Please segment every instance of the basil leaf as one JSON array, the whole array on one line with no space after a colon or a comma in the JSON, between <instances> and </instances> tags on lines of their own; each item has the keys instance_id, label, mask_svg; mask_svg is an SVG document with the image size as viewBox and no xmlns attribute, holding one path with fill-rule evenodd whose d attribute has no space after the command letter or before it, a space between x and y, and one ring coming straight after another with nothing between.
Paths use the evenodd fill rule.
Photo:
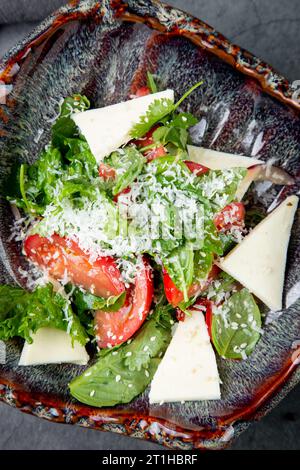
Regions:
<instances>
[{"instance_id":1,"label":"basil leaf","mask_svg":"<svg viewBox=\"0 0 300 470\"><path fill-rule=\"evenodd\" d=\"M77 308L79 312L83 312L89 310L101 310L109 312L113 312L117 311L124 305L126 296L126 291L117 296L113 296L108 298L102 298L94 295L88 292L84 292L76 287L72 295L72 301Z\"/></svg>"},{"instance_id":2,"label":"basil leaf","mask_svg":"<svg viewBox=\"0 0 300 470\"><path fill-rule=\"evenodd\" d=\"M123 403L128 403L136 396L144 392L149 383L150 383L162 357L171 339L171 311L163 312L163 314L169 321L164 320L162 325L160 309L157 309L137 333L130 344L126 343L114 349L105 349L100 352L98 361L82 375L74 379L69 385L70 389L71 395L80 401L86 404L97 407L112 406ZM150 339L155 337L155 341Z\"/></svg>"},{"instance_id":3,"label":"basil leaf","mask_svg":"<svg viewBox=\"0 0 300 470\"><path fill-rule=\"evenodd\" d=\"M212 340L215 347L220 356L230 359L244 359L251 354L260 337L261 321L261 314L252 294L245 288L235 293L219 307L219 312L214 312L212 323Z\"/></svg>"},{"instance_id":4,"label":"basil leaf","mask_svg":"<svg viewBox=\"0 0 300 470\"><path fill-rule=\"evenodd\" d=\"M187 301L188 299L188 289L193 281L194 269L194 253L191 245L187 244L182 247L180 247L174 250L167 256L162 256L163 265L167 271L172 280L178 289L182 291L184 296L184 300Z\"/></svg>"},{"instance_id":5,"label":"basil leaf","mask_svg":"<svg viewBox=\"0 0 300 470\"><path fill-rule=\"evenodd\" d=\"M195 282L204 281L207 277L212 267L214 258L213 253L205 251L206 250L199 250L194 252L194 277L193 282Z\"/></svg>"},{"instance_id":6,"label":"basil leaf","mask_svg":"<svg viewBox=\"0 0 300 470\"><path fill-rule=\"evenodd\" d=\"M51 327L60 329L65 331L69 331L73 341L76 340L84 345L88 340L85 330L82 326L78 318L73 312L68 300L58 293L54 292L51 283L45 286L37 287L35 291L31 293L17 287L2 285L0 289L0 339L5 340L18 336L24 338L27 342L32 343L32 334L42 327Z\"/></svg>"}]
</instances>

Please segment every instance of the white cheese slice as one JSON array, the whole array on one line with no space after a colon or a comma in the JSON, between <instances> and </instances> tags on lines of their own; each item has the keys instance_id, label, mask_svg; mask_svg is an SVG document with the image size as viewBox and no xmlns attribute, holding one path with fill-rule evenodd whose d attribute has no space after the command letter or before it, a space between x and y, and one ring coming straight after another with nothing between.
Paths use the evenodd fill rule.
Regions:
<instances>
[{"instance_id":1,"label":"white cheese slice","mask_svg":"<svg viewBox=\"0 0 300 470\"><path fill-rule=\"evenodd\" d=\"M237 189L236 194L236 199L237 201L241 201L248 190L252 182L256 180L259 173L260 173L261 165L257 165L253 167L248 169L247 173L240 183Z\"/></svg>"},{"instance_id":2,"label":"white cheese slice","mask_svg":"<svg viewBox=\"0 0 300 470\"><path fill-rule=\"evenodd\" d=\"M195 162L203 165L210 169L214 170L218 170L241 167L248 168L254 165L261 164L265 163L260 160L240 155L230 154L200 147L188 145L188 149L189 159Z\"/></svg>"},{"instance_id":3,"label":"white cheese slice","mask_svg":"<svg viewBox=\"0 0 300 470\"><path fill-rule=\"evenodd\" d=\"M261 300L273 311L281 310L287 252L292 225L298 202L298 196L290 196L284 201L260 223L224 258L220 260L219 264L220 268L232 276Z\"/></svg>"},{"instance_id":4,"label":"white cheese slice","mask_svg":"<svg viewBox=\"0 0 300 470\"><path fill-rule=\"evenodd\" d=\"M90 148L98 163L106 156L124 144L131 140L130 133L132 126L139 122L141 116L145 114L150 104L159 99L171 99L174 103L174 91L169 89L162 92L151 94L141 97L102 108L94 109L73 114L72 117L89 144Z\"/></svg>"},{"instance_id":5,"label":"white cheese slice","mask_svg":"<svg viewBox=\"0 0 300 470\"><path fill-rule=\"evenodd\" d=\"M191 312L191 316L187 316L183 322L179 322L169 346L155 374L151 384L151 388L149 396L150 403L208 400L215 400L220 399L220 383L215 356L208 333L203 313L195 310Z\"/></svg>"},{"instance_id":6,"label":"white cheese slice","mask_svg":"<svg viewBox=\"0 0 300 470\"><path fill-rule=\"evenodd\" d=\"M19 366L39 365L44 364L69 363L81 365L84 365L88 363L89 357L85 348L79 342L75 341L73 348L70 335L64 331L52 328L41 328L32 336L33 342L32 344L25 342L21 355L19 363Z\"/></svg>"}]
</instances>

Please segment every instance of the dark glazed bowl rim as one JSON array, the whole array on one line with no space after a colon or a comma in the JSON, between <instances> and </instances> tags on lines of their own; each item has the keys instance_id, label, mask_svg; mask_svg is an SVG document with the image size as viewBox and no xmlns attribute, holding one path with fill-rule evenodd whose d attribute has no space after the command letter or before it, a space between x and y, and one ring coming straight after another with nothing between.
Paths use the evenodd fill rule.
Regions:
<instances>
[{"instance_id":1,"label":"dark glazed bowl rim","mask_svg":"<svg viewBox=\"0 0 300 470\"><path fill-rule=\"evenodd\" d=\"M106 431L111 431L155 441L173 448L210 448L219 449L227 446L229 442L247 428L251 421L259 419L271 410L300 380L300 370L295 363L290 362L285 365L280 374L273 377L271 382L265 384L264 391L253 403L238 414L220 420L214 430L208 428L195 431L178 427L170 422L143 414L132 414L111 408L107 409L98 409L82 405L65 402L51 395L32 393L25 391L20 384L9 382L0 376L0 400L20 409L25 412L57 422L75 424ZM13 80L11 72L14 65L22 61L32 46L38 44L63 23L92 16L98 23L103 17L144 23L161 32L179 34L188 38L198 46L208 50L244 74L256 79L264 91L295 110L300 111L300 102L293 100L294 89L287 79L278 74L273 68L248 52L229 42L225 37L203 22L177 9L161 3L156 0L148 0L149 5L155 10L163 7L167 19L160 23L156 17L140 16L134 13L134 6L138 5L140 1L106 0L99 1L93 0L71 0L67 5L59 9L46 19L26 38L10 50L0 62L0 81L10 84ZM180 17L180 21L175 19Z\"/></svg>"}]
</instances>

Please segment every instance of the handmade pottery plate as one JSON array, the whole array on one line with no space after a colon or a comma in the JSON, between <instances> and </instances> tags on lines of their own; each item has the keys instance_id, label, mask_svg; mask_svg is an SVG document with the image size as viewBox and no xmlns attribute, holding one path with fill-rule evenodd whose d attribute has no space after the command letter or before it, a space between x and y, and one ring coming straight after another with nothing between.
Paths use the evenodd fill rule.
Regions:
<instances>
[{"instance_id":1,"label":"handmade pottery plate","mask_svg":"<svg viewBox=\"0 0 300 470\"><path fill-rule=\"evenodd\" d=\"M202 78L205 84L187 100L186 107L199 117L200 122L193 136L195 143L219 150L270 160L296 177L299 172L300 138L299 102L293 100L293 88L268 65L232 44L206 24L178 10L154 1L138 0L116 1L74 0L46 20L24 41L11 50L0 64L0 171L1 187L7 181L13 164L17 161L33 162L48 140L51 123L56 117L61 98L76 93L86 94L95 106L104 106L124 100L144 84L147 70L158 74L165 88L172 88L180 94ZM16 340L6 344L6 363L0 366L0 400L27 412L53 421L77 424L96 429L112 431L155 441L171 448L183 449L224 447L254 420L260 418L279 402L300 379L300 372L297 363L300 328L299 301L300 223L297 215L289 249L284 297L285 309L277 320L266 325L264 334L251 357L243 362L219 360L219 368L222 381L222 400L214 402L191 402L149 407L147 392L128 405L99 409L81 405L70 397L67 385L72 377L83 370L77 366L55 365L22 368L17 366L22 343ZM1 255L3 263L0 281L24 284L21 274L22 262L19 246L9 238L12 215L9 207L3 198L0 208ZM280 187L261 185L252 196L266 207L275 199ZM298 191L294 185L290 192Z\"/></svg>"}]
</instances>

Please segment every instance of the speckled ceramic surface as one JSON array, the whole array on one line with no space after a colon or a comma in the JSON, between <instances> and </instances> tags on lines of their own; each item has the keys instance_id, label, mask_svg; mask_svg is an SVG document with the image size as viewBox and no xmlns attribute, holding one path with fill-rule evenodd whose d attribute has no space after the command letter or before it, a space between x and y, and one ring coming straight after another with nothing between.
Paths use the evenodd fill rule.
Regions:
<instances>
[{"instance_id":1,"label":"speckled ceramic surface","mask_svg":"<svg viewBox=\"0 0 300 470\"><path fill-rule=\"evenodd\" d=\"M57 114L59 99L73 93L85 93L95 106L105 106L125 99L144 83L147 69L157 73L164 87L174 88L178 95L202 78L206 82L184 105L199 117L200 122L193 136L195 143L212 148L274 161L295 176L299 175L300 133L299 103L291 101L293 90L287 81L258 59L234 46L210 27L177 10L153 1L104 1L87 0L79 3L74 1L48 19L24 42L11 51L0 65L0 87L7 92L6 103L0 106L0 183L3 189L14 161L33 161L48 140L51 122ZM20 368L17 365L22 343L18 340L7 343L7 363L0 366L0 399L27 412L52 420L123 433L156 441L172 448L219 448L225 446L253 420L262 416L276 404L300 378L300 372L296 365L297 350L292 348L300 338L299 291L299 243L300 227L298 214L295 222L289 251L284 298L286 309L277 321L267 325L263 336L251 357L242 362L218 360L222 382L222 401L149 406L147 392L128 405L105 409L97 409L81 405L69 397L67 384L72 377L83 369L67 365ZM8 241L12 217L4 198L1 202L0 250L3 263L1 282L23 282L18 270L23 263L18 245ZM275 186L258 186L253 194L259 204L267 207L281 189ZM298 191L295 185L290 192Z\"/></svg>"}]
</instances>

